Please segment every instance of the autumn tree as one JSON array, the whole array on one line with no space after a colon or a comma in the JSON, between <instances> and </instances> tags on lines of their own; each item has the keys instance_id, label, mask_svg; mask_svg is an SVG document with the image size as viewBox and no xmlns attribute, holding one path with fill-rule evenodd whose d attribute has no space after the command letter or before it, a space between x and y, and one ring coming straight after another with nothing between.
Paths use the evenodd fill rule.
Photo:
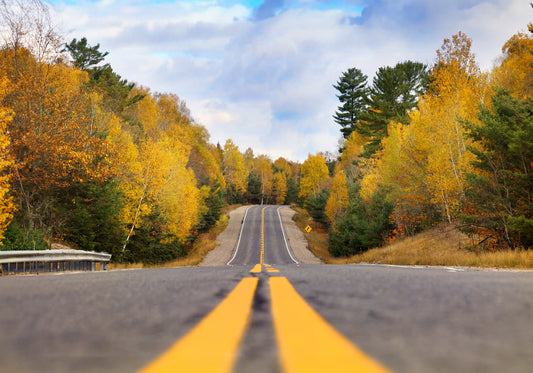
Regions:
<instances>
[{"instance_id":1,"label":"autumn tree","mask_svg":"<svg viewBox=\"0 0 533 373\"><path fill-rule=\"evenodd\" d=\"M222 168L224 177L226 181L228 201L231 203L242 201L244 193L246 192L247 184L248 171L246 167L244 156L240 153L238 146L235 145L231 139L228 139L225 144L223 154Z\"/></svg>"},{"instance_id":2,"label":"autumn tree","mask_svg":"<svg viewBox=\"0 0 533 373\"><path fill-rule=\"evenodd\" d=\"M258 159L259 162L258 167L258 175L261 181L261 202L268 204L271 199L273 194L274 178L274 174L271 161L268 157L264 156L259 156Z\"/></svg>"},{"instance_id":3,"label":"autumn tree","mask_svg":"<svg viewBox=\"0 0 533 373\"><path fill-rule=\"evenodd\" d=\"M359 178L361 175L361 162L364 161L360 157L363 152L363 147L368 141L368 139L360 135L360 133L356 131L353 131L348 139L344 140L342 145L343 151L340 157L339 163L339 167L343 170L348 178L355 179Z\"/></svg>"},{"instance_id":4,"label":"autumn tree","mask_svg":"<svg viewBox=\"0 0 533 373\"><path fill-rule=\"evenodd\" d=\"M302 164L300 180L300 190L299 197L304 198L311 196L316 197L326 185L329 179L329 171L324 158L321 154L313 155L309 154L307 160Z\"/></svg>"},{"instance_id":5,"label":"autumn tree","mask_svg":"<svg viewBox=\"0 0 533 373\"><path fill-rule=\"evenodd\" d=\"M528 35L520 32L514 35L506 42L502 48L503 58L500 65L495 68L492 77L496 86L503 88L509 91L514 95L521 98L525 98L533 96L533 73L532 69L533 61L533 26Z\"/></svg>"},{"instance_id":6,"label":"autumn tree","mask_svg":"<svg viewBox=\"0 0 533 373\"><path fill-rule=\"evenodd\" d=\"M333 178L331 192L326 204L325 213L328 218L329 222L333 224L337 221L342 218L345 212L349 202L349 198L347 184L346 176L343 170L338 170L335 174Z\"/></svg>"},{"instance_id":7,"label":"autumn tree","mask_svg":"<svg viewBox=\"0 0 533 373\"><path fill-rule=\"evenodd\" d=\"M142 233L145 226L157 223L158 228L157 247L164 245L173 245L174 241L184 243L199 220L200 207L209 194L201 194L193 171L187 167L191 146L186 142L190 142L189 124L180 114L180 101L160 95L151 95L147 89L144 90L145 99L139 102L129 113L136 121L142 123L142 129L125 134L120 130L110 132L110 136L116 144L123 143L121 154L120 183L124 198L124 208L121 214L121 220L127 224L128 228L121 255L127 258L129 254L126 250L130 241L139 229ZM138 94L135 90L132 94Z\"/></svg>"},{"instance_id":8,"label":"autumn tree","mask_svg":"<svg viewBox=\"0 0 533 373\"><path fill-rule=\"evenodd\" d=\"M283 205L285 202L287 194L287 178L285 173L281 172L276 172L274 176L273 185L273 200L275 204Z\"/></svg>"},{"instance_id":9,"label":"autumn tree","mask_svg":"<svg viewBox=\"0 0 533 373\"><path fill-rule=\"evenodd\" d=\"M12 172L13 160L9 153L9 146L10 140L7 131L7 124L12 120L13 116L12 111L4 107L0 107L0 246L2 245L2 241L4 238L4 233L6 229L11 222L15 208L11 191ZM0 97L3 97L7 92L9 83L7 79L5 78L0 80Z\"/></svg>"},{"instance_id":10,"label":"autumn tree","mask_svg":"<svg viewBox=\"0 0 533 373\"><path fill-rule=\"evenodd\" d=\"M87 74L60 63L52 65L44 62L38 62L28 50L21 49L17 51L5 50L0 59L1 73L10 80L12 89L3 98L3 105L10 108L16 114L8 127L12 139L10 149L16 163L16 180L13 184L20 199L21 212L24 216L25 226L29 228L35 226L46 227L55 226L59 220L54 217L49 194L50 188L66 188L73 184L91 181L104 181L112 174L113 168L109 157L112 153L112 149L95 128L90 115L91 109L90 97L86 89Z\"/></svg>"}]
</instances>

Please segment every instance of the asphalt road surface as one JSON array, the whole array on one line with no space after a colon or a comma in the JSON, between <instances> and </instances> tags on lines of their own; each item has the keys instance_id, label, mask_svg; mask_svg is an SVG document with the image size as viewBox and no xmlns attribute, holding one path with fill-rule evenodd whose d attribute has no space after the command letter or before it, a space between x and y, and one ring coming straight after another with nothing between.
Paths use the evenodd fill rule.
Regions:
<instances>
[{"instance_id":1,"label":"asphalt road surface","mask_svg":"<svg viewBox=\"0 0 533 373\"><path fill-rule=\"evenodd\" d=\"M331 372L340 371L336 366L340 359L327 350L344 337L353 348L380 367L397 372L531 372L533 368L533 272L484 271L453 268L422 268L369 265L305 265L295 263L284 239L276 208L259 206L248 209L237 251L229 264L216 267L197 267L0 277L0 372L135 372L152 367L159 357L175 353L170 347L186 339L209 319L217 326L238 321L237 313L224 314L223 322L212 316L223 304L232 303L238 309L251 311L230 365L235 372L281 372L290 370L288 360L300 365L298 358L307 351L316 351L303 357L313 362L312 366L326 364ZM214 329L207 329L209 336L202 339L196 360L198 364L209 359L212 344L220 337ZM307 308L316 310L323 322L306 317ZM324 346L332 330L341 333ZM235 296L236 288L244 289L243 296ZM251 292L242 287L244 283L253 285ZM293 360L285 358L292 351L296 351ZM355 362L345 371L356 371ZM175 372L189 371L175 365ZM297 341L296 350L291 345L291 340ZM290 315L291 308L295 310L296 318ZM290 322L301 326L291 329ZM290 293L292 288L300 295Z\"/></svg>"}]
</instances>

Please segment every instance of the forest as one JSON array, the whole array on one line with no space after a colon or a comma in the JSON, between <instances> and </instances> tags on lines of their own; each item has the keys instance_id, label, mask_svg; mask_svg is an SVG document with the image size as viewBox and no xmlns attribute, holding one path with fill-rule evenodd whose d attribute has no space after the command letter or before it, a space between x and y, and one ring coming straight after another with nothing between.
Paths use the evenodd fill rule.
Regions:
<instances>
[{"instance_id":1,"label":"forest","mask_svg":"<svg viewBox=\"0 0 533 373\"><path fill-rule=\"evenodd\" d=\"M211 143L207 129L195 121L183 99L172 93L158 93L121 77L105 59L109 52L100 50L100 45L83 38L66 41L54 28L45 4L37 0L19 3L20 10L0 5L0 18L8 28L3 37L0 54L0 250L23 250L48 249L52 243L62 243L74 248L112 253L114 262L160 263L186 255L199 234L213 227L229 204L295 204L306 209L316 222L329 230L330 252L336 256L350 255L406 237L440 224L453 224L476 239L476 244L487 250L533 247L533 25L529 24L529 33L518 32L505 43L499 63L489 72L481 72L471 51L471 40L462 31L443 42L433 66L407 60L394 66L379 67L370 85L368 78L356 67L346 70L334 85L340 104L332 119L339 125L343 144L334 152L311 154L302 164L241 149L229 138L223 145Z\"/></svg>"}]
</instances>

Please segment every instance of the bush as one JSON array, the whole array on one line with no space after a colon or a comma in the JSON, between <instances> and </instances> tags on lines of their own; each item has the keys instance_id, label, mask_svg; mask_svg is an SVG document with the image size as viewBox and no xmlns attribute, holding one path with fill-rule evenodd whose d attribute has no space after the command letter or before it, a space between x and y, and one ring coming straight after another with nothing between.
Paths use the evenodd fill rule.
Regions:
<instances>
[{"instance_id":1,"label":"bush","mask_svg":"<svg viewBox=\"0 0 533 373\"><path fill-rule=\"evenodd\" d=\"M135 229L135 233L130 239L123 254L121 249L112 259L123 262L140 262L148 264L155 264L167 262L186 255L188 251L186 243L182 243L174 236L165 232L165 220L159 212L156 211L148 216L144 217L141 226Z\"/></svg>"},{"instance_id":2,"label":"bush","mask_svg":"<svg viewBox=\"0 0 533 373\"><path fill-rule=\"evenodd\" d=\"M386 199L386 192L381 187L374 195L369 202L363 201L357 191L353 193L345 215L342 220L330 229L329 242L329 249L331 254L335 256L347 256L361 253L371 248L382 245L394 227L389 218L395 206Z\"/></svg>"},{"instance_id":3,"label":"bush","mask_svg":"<svg viewBox=\"0 0 533 373\"><path fill-rule=\"evenodd\" d=\"M5 238L2 242L2 246L0 246L0 250L4 251L21 250L46 250L50 248L48 243L44 240L44 231L37 229L32 229L27 231L19 225L16 221L12 221L4 233Z\"/></svg>"}]
</instances>

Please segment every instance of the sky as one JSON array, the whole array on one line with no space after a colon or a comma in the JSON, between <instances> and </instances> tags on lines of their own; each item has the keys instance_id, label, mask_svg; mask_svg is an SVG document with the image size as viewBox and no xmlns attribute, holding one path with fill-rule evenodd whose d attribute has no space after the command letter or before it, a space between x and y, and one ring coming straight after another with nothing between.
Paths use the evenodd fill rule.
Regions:
<instances>
[{"instance_id":1,"label":"sky","mask_svg":"<svg viewBox=\"0 0 533 373\"><path fill-rule=\"evenodd\" d=\"M250 146L256 154L267 154L274 160L280 157L302 162L308 155L323 151L337 151L341 128L331 118L339 104L333 85L348 68L357 67L371 79L379 67L392 66L401 61L412 60L432 65L443 40L463 30L473 41L472 49L482 70L489 70L500 58L502 45L516 32L526 30L528 22L533 21L533 10L527 0L199 0L45 0L50 5L53 19L67 39L86 37L90 45L100 44L100 50L109 52L106 60L123 78L149 88L154 92L168 92L176 94L187 104L195 121L205 126L211 135L211 142L223 144L230 137L243 152Z\"/></svg>"}]
</instances>

